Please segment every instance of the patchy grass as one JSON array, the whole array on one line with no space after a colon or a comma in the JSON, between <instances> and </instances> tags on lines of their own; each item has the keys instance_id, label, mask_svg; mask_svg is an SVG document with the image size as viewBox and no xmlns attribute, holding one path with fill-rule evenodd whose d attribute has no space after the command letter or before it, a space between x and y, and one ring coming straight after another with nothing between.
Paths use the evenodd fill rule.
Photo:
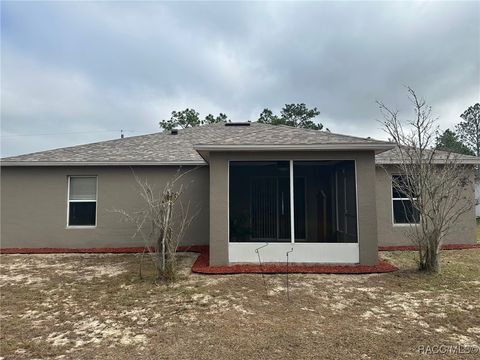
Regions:
<instances>
[{"instance_id":1,"label":"patchy grass","mask_svg":"<svg viewBox=\"0 0 480 360\"><path fill-rule=\"evenodd\" d=\"M183 254L181 263L184 275L177 284L170 286L154 284L151 280L153 268L147 269L148 280L138 280L138 255L83 254L57 255L1 255L0 287L1 295L1 355L6 359L49 358L86 359L90 358L203 359L243 359L247 358L272 359L413 359L419 358L418 347L422 345L463 345L480 346L480 250L443 251L441 275L430 276L416 271L415 252L382 252L384 256L402 269L394 273L367 275L290 275L290 301L286 300L286 275L266 275L266 290L261 275L210 276L190 274L189 269L195 258L196 254ZM459 355L449 354L441 358L457 358Z\"/></svg>"}]
</instances>

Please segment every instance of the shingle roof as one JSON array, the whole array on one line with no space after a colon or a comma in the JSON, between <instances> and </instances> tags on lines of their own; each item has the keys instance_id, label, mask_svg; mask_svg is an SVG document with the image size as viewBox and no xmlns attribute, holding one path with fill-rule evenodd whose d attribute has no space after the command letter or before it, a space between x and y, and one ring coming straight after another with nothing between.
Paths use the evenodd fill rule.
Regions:
<instances>
[{"instance_id":1,"label":"shingle roof","mask_svg":"<svg viewBox=\"0 0 480 360\"><path fill-rule=\"evenodd\" d=\"M455 153L451 153L444 151L436 150L433 156L433 163L445 163L446 160L451 159L455 159L455 161L465 164L480 164L480 158L475 156L459 154ZM386 165L399 163L400 159L401 159L400 150L397 146L396 148L377 154L376 157L376 163ZM431 152L428 154L432 154Z\"/></svg>"},{"instance_id":2,"label":"shingle roof","mask_svg":"<svg viewBox=\"0 0 480 360\"><path fill-rule=\"evenodd\" d=\"M200 139L194 145L288 145L305 145L328 144L349 144L353 143L360 144L385 144L385 142L375 140L368 138L363 138L344 135L331 133L331 132L298 128L282 125L275 126L258 123L253 123L249 126L239 126L241 127L230 126L230 128L238 128L233 131L224 131L224 136L218 139ZM229 126L224 126L224 128L229 128Z\"/></svg>"},{"instance_id":3,"label":"shingle roof","mask_svg":"<svg viewBox=\"0 0 480 360\"><path fill-rule=\"evenodd\" d=\"M246 146L250 145L273 146L309 146L314 148L324 146L345 146L355 144L375 147L390 146L389 143L369 139L335 134L328 132L296 128L285 126L275 126L251 122L250 126L226 126L222 124L216 124L179 130L177 135L173 135L168 132L163 132L64 148L57 149L10 157L1 159L3 165L23 164L27 165L56 164L109 164L113 165L130 164L171 164L184 163L201 164L206 163L194 147L201 146Z\"/></svg>"}]
</instances>

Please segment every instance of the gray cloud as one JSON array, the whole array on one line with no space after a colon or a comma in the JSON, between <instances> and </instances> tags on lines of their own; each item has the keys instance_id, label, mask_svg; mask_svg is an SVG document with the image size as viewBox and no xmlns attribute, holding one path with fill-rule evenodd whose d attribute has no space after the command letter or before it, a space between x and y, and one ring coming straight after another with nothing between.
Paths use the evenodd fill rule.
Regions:
<instances>
[{"instance_id":1,"label":"gray cloud","mask_svg":"<svg viewBox=\"0 0 480 360\"><path fill-rule=\"evenodd\" d=\"M442 127L453 126L462 110L479 99L480 59L479 4L475 2L388 2L230 3L22 3L2 2L2 102L1 123L3 156L119 137L119 129L134 130L126 135L158 131L157 122L174 110L192 106L202 113L226 112L235 120L253 120L265 106L278 111L286 102L304 102L321 110L320 120L333 131L366 136L383 137L376 119L379 115L374 102L378 98L397 106L409 115L403 84L410 85L426 98L440 117ZM50 133L63 135L21 136L17 135Z\"/></svg>"}]
</instances>

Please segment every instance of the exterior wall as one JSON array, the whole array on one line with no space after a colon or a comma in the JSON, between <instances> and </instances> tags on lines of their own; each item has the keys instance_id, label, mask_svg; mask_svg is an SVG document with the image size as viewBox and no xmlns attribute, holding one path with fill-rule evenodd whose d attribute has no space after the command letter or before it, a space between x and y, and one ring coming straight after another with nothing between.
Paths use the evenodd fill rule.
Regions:
<instances>
[{"instance_id":1,"label":"exterior wall","mask_svg":"<svg viewBox=\"0 0 480 360\"><path fill-rule=\"evenodd\" d=\"M225 152L211 153L209 161L210 171L210 265L224 265L229 263L228 248L229 244L228 197L228 160L242 160L246 161L261 160L356 160L358 222L359 252L360 264L370 265L376 264L378 260L376 203L375 196L375 167L373 151L343 152L326 151L320 152L303 152L298 151L294 152Z\"/></svg>"},{"instance_id":2,"label":"exterior wall","mask_svg":"<svg viewBox=\"0 0 480 360\"><path fill-rule=\"evenodd\" d=\"M408 238L407 233L410 226L405 224L397 225L393 224L392 192L391 173L392 175L391 167L385 167L377 166L376 171L376 190L377 198L378 230L378 236L379 246L393 246L414 245ZM472 168L471 186L466 191L465 196L472 200L472 209L458 220L455 229L448 235L444 241L445 244L474 244L476 241L476 233L475 210L474 204L475 200L474 177L474 172Z\"/></svg>"},{"instance_id":3,"label":"exterior wall","mask_svg":"<svg viewBox=\"0 0 480 360\"><path fill-rule=\"evenodd\" d=\"M144 246L141 239L131 239L134 230L132 225L123 221L120 215L111 212L113 208L131 210L142 206L130 168L126 167L3 167L1 173L1 203L0 244L1 248L16 247L33 247L90 248ZM183 244L210 244L212 265L228 264L228 160L284 160L288 159L321 160L349 159L356 160L357 175L360 264L374 264L377 260L377 233L379 246L412 245L406 235L407 225L392 225L391 174L380 167L374 168L373 153L369 152L350 153L346 152L313 152L266 153L211 153L210 167L199 168L185 177L184 182L187 186L184 199L190 199L192 208L200 212L187 232ZM67 229L67 179L68 175L98 175L97 227L93 229ZM459 244L476 243L475 211L473 206L472 211L462 216L456 229L445 239L447 244ZM146 178L159 189L174 175L179 167L138 167L133 170L140 178ZM467 194L474 202L473 170L472 185Z\"/></svg>"},{"instance_id":4,"label":"exterior wall","mask_svg":"<svg viewBox=\"0 0 480 360\"><path fill-rule=\"evenodd\" d=\"M475 185L475 198L478 199L480 198L480 181L479 183L477 179L477 181ZM475 213L476 217L480 217L480 202L476 204L475 209Z\"/></svg>"},{"instance_id":5,"label":"exterior wall","mask_svg":"<svg viewBox=\"0 0 480 360\"><path fill-rule=\"evenodd\" d=\"M144 245L142 239L131 239L135 227L123 221L122 216L111 211L116 208L128 211L140 208L142 204L131 169L127 167L1 167L1 219L0 244L2 248L21 247L99 248L104 247L135 247ZM67 228L67 179L68 175L98 175L97 227L91 229ZM198 215L185 234L184 245L197 244L208 244L208 230L209 204L208 189L209 173L207 167L201 167L191 172L182 179L185 189L184 199L189 199L192 211L199 211ZM176 174L178 167L164 167L137 167L133 169L136 175L142 179L146 178L157 189L162 189L164 184Z\"/></svg>"}]
</instances>

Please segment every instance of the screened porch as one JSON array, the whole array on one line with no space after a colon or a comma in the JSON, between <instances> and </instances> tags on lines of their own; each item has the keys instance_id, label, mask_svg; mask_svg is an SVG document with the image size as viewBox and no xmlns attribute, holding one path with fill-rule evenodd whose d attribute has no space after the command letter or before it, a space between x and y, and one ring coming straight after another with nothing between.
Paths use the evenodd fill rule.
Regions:
<instances>
[{"instance_id":1,"label":"screened porch","mask_svg":"<svg viewBox=\"0 0 480 360\"><path fill-rule=\"evenodd\" d=\"M290 243L306 244L323 243L358 243L355 163L353 160L309 161L287 160L283 161L229 161L229 243L267 243L271 244Z\"/></svg>"}]
</instances>

